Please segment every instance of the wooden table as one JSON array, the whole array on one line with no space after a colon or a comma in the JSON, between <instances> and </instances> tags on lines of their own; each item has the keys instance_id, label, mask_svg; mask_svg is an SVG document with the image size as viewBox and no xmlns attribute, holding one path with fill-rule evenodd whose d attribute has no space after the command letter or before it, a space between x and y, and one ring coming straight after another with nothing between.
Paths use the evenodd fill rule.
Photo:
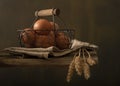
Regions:
<instances>
[{"instance_id":1,"label":"wooden table","mask_svg":"<svg viewBox=\"0 0 120 86\"><path fill-rule=\"evenodd\" d=\"M72 57L74 56L68 55L70 56L58 57L52 57L47 59L33 58L30 57L24 58L16 56L12 56L5 54L1 54L0 52L0 67L13 67L20 66L24 67L33 66L68 66L72 60Z\"/></svg>"}]
</instances>

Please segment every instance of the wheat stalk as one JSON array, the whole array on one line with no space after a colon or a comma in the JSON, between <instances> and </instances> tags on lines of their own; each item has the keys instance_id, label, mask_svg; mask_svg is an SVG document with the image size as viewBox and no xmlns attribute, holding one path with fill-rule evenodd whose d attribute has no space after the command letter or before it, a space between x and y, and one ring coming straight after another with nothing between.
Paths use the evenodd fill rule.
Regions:
<instances>
[{"instance_id":1,"label":"wheat stalk","mask_svg":"<svg viewBox=\"0 0 120 86\"><path fill-rule=\"evenodd\" d=\"M67 78L67 82L71 82L70 81L73 75L75 67L75 60L74 60L76 57L76 55L75 55L69 66L67 77L66 80Z\"/></svg>"},{"instance_id":2,"label":"wheat stalk","mask_svg":"<svg viewBox=\"0 0 120 86\"><path fill-rule=\"evenodd\" d=\"M88 54L87 63L91 66L95 65L97 63L91 56L89 52L85 49L86 53Z\"/></svg>"},{"instance_id":3,"label":"wheat stalk","mask_svg":"<svg viewBox=\"0 0 120 86\"><path fill-rule=\"evenodd\" d=\"M70 81L73 75L75 69L77 73L77 74L81 76L83 72L84 74L84 76L87 81L90 77L90 69L89 65L92 66L96 64L97 63L97 59L96 58L92 58L90 54L86 49L83 48L79 50L78 57L76 53L74 56L74 57L69 66L67 77L66 80L67 78L67 82L71 82ZM85 56L85 51L88 55L89 56Z\"/></svg>"},{"instance_id":4,"label":"wheat stalk","mask_svg":"<svg viewBox=\"0 0 120 86\"><path fill-rule=\"evenodd\" d=\"M87 63L91 66L95 65L96 63L96 61L92 58L87 58Z\"/></svg>"},{"instance_id":5,"label":"wheat stalk","mask_svg":"<svg viewBox=\"0 0 120 86\"><path fill-rule=\"evenodd\" d=\"M87 79L87 81L90 77L90 68L88 64L87 65L86 61L87 63L86 58L84 53L85 49L81 50L83 51L83 57L84 61L83 66L83 70L85 79Z\"/></svg>"},{"instance_id":6,"label":"wheat stalk","mask_svg":"<svg viewBox=\"0 0 120 86\"><path fill-rule=\"evenodd\" d=\"M81 57L81 49L79 50L79 54L75 59L75 69L77 73L77 74L81 76L82 75L83 65L83 59Z\"/></svg>"},{"instance_id":7,"label":"wheat stalk","mask_svg":"<svg viewBox=\"0 0 120 86\"><path fill-rule=\"evenodd\" d=\"M83 67L84 71L84 75L85 79L89 79L90 77L90 69L88 64L86 63L84 63Z\"/></svg>"},{"instance_id":8,"label":"wheat stalk","mask_svg":"<svg viewBox=\"0 0 120 86\"><path fill-rule=\"evenodd\" d=\"M82 74L82 73L83 65L82 67L83 62L82 57L81 59L78 55L75 59L75 67L77 74L81 76Z\"/></svg>"}]
</instances>

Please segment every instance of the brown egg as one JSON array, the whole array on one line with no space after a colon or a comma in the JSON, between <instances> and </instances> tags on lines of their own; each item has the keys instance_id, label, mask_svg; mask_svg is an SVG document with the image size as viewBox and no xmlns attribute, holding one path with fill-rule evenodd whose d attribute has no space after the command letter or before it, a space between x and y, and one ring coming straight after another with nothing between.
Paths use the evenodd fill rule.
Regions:
<instances>
[{"instance_id":1,"label":"brown egg","mask_svg":"<svg viewBox=\"0 0 120 86\"><path fill-rule=\"evenodd\" d=\"M57 33L56 34L56 41L55 39L56 43L56 46L60 49L68 49L70 44L69 36L68 38L63 32L59 32Z\"/></svg>"},{"instance_id":2,"label":"brown egg","mask_svg":"<svg viewBox=\"0 0 120 86\"><path fill-rule=\"evenodd\" d=\"M40 35L36 34L36 36L35 47L47 48L48 47L56 45L55 44L55 39L54 32L53 31L49 31L51 32L47 35Z\"/></svg>"},{"instance_id":3,"label":"brown egg","mask_svg":"<svg viewBox=\"0 0 120 86\"><path fill-rule=\"evenodd\" d=\"M56 31L57 30L59 29L59 25L57 23L51 22L50 23L52 26L52 30L54 30L54 27ZM54 26L55 24L55 27Z\"/></svg>"},{"instance_id":4,"label":"brown egg","mask_svg":"<svg viewBox=\"0 0 120 86\"><path fill-rule=\"evenodd\" d=\"M35 30L39 30L35 32L39 33L37 34L44 35L48 35L50 31L52 28L52 27L49 21L45 19L41 19L37 20L33 26L34 31Z\"/></svg>"},{"instance_id":5,"label":"brown egg","mask_svg":"<svg viewBox=\"0 0 120 86\"><path fill-rule=\"evenodd\" d=\"M25 47L34 47L34 44L33 44L35 40L35 32L30 28L25 28L23 32L21 33L22 39L20 40L24 43Z\"/></svg>"}]
</instances>

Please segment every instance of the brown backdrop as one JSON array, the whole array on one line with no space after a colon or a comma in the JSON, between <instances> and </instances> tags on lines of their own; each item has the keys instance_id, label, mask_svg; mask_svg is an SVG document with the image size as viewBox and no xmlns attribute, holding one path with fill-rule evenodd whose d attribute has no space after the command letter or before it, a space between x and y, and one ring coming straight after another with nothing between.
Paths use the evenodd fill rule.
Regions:
<instances>
[{"instance_id":1,"label":"brown backdrop","mask_svg":"<svg viewBox=\"0 0 120 86\"><path fill-rule=\"evenodd\" d=\"M66 83L65 78L67 72L67 68L65 66L64 68L60 67L48 67L42 68L44 67L24 68L0 68L0 85L3 86L7 85L8 86L23 86L21 85L30 86L75 86L79 85L84 86L106 86L110 85L113 86L117 86L119 82L120 73L119 75L120 69L119 65L120 57L119 59L120 35L119 36L120 28L120 0L0 0L0 49L2 49L6 47L15 46L19 46L18 41L17 35L18 35L16 31L18 29L22 29L31 25L35 17L34 16L34 12L39 9L53 8L54 7L60 8L61 12L61 16L70 28L75 28L76 32L76 33L75 37L81 41L85 41L96 44L99 46L99 64L91 69L92 73L92 74L91 78L87 81L82 78L83 77L79 77L76 75L74 76L72 82L69 84Z\"/></svg>"}]
</instances>

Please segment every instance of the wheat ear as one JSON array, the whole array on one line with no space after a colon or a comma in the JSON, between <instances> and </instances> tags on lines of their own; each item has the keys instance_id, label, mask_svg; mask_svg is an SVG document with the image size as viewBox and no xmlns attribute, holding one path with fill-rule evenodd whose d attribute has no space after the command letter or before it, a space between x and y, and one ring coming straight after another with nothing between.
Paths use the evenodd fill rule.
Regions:
<instances>
[{"instance_id":1,"label":"wheat ear","mask_svg":"<svg viewBox=\"0 0 120 86\"><path fill-rule=\"evenodd\" d=\"M87 78L87 81L90 77L90 68L88 64L87 65L85 56L84 52L84 48L83 51L83 57L84 61L83 66L84 76L86 80Z\"/></svg>"},{"instance_id":2,"label":"wheat ear","mask_svg":"<svg viewBox=\"0 0 120 86\"><path fill-rule=\"evenodd\" d=\"M87 63L91 66L95 65L97 63L91 56L89 52L85 49L86 53L88 54Z\"/></svg>"},{"instance_id":3,"label":"wheat ear","mask_svg":"<svg viewBox=\"0 0 120 86\"><path fill-rule=\"evenodd\" d=\"M70 81L73 75L75 67L75 60L74 60L76 57L76 53L75 55L69 66L67 77L66 80L67 78L67 82L71 82Z\"/></svg>"},{"instance_id":4,"label":"wheat ear","mask_svg":"<svg viewBox=\"0 0 120 86\"><path fill-rule=\"evenodd\" d=\"M84 75L85 79L89 79L90 77L90 69L88 64L86 63L85 62L83 66L84 70Z\"/></svg>"},{"instance_id":5,"label":"wheat ear","mask_svg":"<svg viewBox=\"0 0 120 86\"><path fill-rule=\"evenodd\" d=\"M77 74L81 76L82 75L83 65L83 60L80 55L81 53L81 49L79 50L79 54L75 59L75 69L77 73Z\"/></svg>"}]
</instances>

